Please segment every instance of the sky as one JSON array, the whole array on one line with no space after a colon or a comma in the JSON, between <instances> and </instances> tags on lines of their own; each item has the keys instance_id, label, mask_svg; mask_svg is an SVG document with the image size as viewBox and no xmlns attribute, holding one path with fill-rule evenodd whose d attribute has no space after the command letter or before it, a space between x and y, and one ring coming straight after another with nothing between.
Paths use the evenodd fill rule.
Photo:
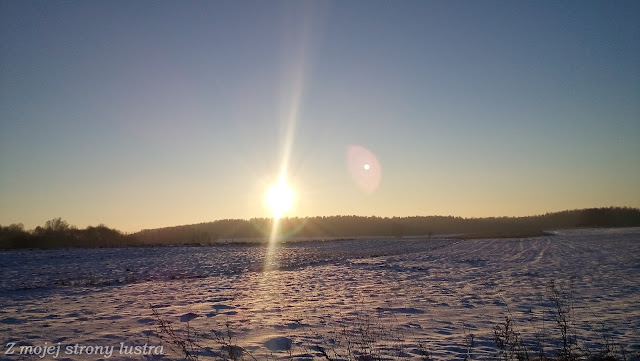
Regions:
<instances>
[{"instance_id":1,"label":"sky","mask_svg":"<svg viewBox=\"0 0 640 361\"><path fill-rule=\"evenodd\" d=\"M130 233L142 229L234 218L270 217L265 200L267 189L284 175L296 198L286 216L358 215L379 216L453 215L467 217L532 215L567 209L608 206L640 207L640 14L639 1L229 1L0 1L0 224L23 223L29 229L58 216L81 228L101 223Z\"/></svg>"}]
</instances>

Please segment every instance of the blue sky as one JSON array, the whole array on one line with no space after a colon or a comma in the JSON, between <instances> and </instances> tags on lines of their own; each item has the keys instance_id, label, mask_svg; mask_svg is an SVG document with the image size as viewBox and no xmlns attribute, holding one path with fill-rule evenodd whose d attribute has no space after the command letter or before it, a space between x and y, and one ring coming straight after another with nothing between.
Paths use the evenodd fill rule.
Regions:
<instances>
[{"instance_id":1,"label":"blue sky","mask_svg":"<svg viewBox=\"0 0 640 361\"><path fill-rule=\"evenodd\" d=\"M1 1L0 17L0 224L23 222L28 229L57 216L81 227L103 223L126 231L219 219L270 216L263 202L266 189L277 180L285 162L287 179L297 197L289 216L349 214L386 216L433 215L487 216L526 215L566 209L610 205L640 207L640 27L638 2L533 1L529 2L465 1L198 1ZM362 146L378 157L381 179L374 192L363 192L349 175L346 152L350 145Z\"/></svg>"}]
</instances>

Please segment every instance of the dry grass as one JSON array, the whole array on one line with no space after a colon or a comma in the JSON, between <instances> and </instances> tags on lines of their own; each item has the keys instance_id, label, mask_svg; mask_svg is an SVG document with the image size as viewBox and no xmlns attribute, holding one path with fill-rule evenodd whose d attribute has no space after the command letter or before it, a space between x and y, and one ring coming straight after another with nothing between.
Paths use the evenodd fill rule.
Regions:
<instances>
[{"instance_id":1,"label":"dry grass","mask_svg":"<svg viewBox=\"0 0 640 361\"><path fill-rule=\"evenodd\" d=\"M405 331L394 320L384 319L375 312L359 312L344 317L328 327L329 331L319 334L312 329L314 344L291 346L281 355L270 354L255 356L239 344L231 323L227 322L216 330L211 331L205 335L194 331L187 322L184 330L177 330L152 307L153 314L157 321L156 336L181 359L196 361L205 354L210 358L227 361L290 360L297 359L335 361L374 361L411 360L434 361L433 355L424 341L407 342ZM622 345L616 342L606 333L602 334L602 348L595 350L588 348L575 327L573 304L569 293L557 288L553 282L549 285L547 297L550 306L545 310L550 326L530 334L523 333L508 308L504 320L496 324L493 329L494 342L496 349L496 359L507 361L631 361L640 360L640 352L631 353ZM465 330L459 339L466 353L463 360L473 360L474 335ZM213 341L214 347L202 347L201 340Z\"/></svg>"}]
</instances>

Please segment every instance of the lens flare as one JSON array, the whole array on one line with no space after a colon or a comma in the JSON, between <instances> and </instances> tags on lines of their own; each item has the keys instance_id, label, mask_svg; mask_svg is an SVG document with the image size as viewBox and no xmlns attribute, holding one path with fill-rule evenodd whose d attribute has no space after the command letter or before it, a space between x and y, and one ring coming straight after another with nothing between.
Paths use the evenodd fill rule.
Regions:
<instances>
[{"instance_id":1,"label":"lens flare","mask_svg":"<svg viewBox=\"0 0 640 361\"><path fill-rule=\"evenodd\" d=\"M296 125L300 117L302 98L306 75L307 63L309 56L309 48L312 43L311 33L312 27L312 21L317 14L315 10L315 2L293 2L289 4L294 5L295 16L290 18L297 31L288 31L287 35L292 37L292 42L285 55L287 62L283 67L286 71L282 96L281 112L282 128L281 150L280 181L268 190L266 199L267 205L273 214L273 218L270 235L266 252L264 270L277 269L277 244L279 235L279 227L282 215L293 206L295 199L294 193L284 180L289 176L289 164L293 148Z\"/></svg>"},{"instance_id":2,"label":"lens flare","mask_svg":"<svg viewBox=\"0 0 640 361\"><path fill-rule=\"evenodd\" d=\"M353 180L357 187L368 194L373 193L379 186L381 179L381 167L379 162L374 153L361 146L356 145L352 145L347 147L347 167L352 180Z\"/></svg>"}]
</instances>

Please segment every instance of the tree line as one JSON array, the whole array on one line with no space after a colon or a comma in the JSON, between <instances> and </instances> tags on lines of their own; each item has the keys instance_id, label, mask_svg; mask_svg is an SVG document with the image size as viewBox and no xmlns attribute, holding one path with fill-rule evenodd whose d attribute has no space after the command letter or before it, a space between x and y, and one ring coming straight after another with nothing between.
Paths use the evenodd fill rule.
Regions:
<instances>
[{"instance_id":1,"label":"tree line","mask_svg":"<svg viewBox=\"0 0 640 361\"><path fill-rule=\"evenodd\" d=\"M534 235L541 230L588 227L627 227L640 226L640 209L624 207L610 207L572 210L522 217L503 217L467 218L448 216L384 217L343 216L282 218L278 222L278 235L284 237L307 238L345 238L361 236L378 236L399 238L411 236L429 236L439 234L461 234L460 238L479 236L494 237L498 236ZM270 218L236 219L227 219L204 223L144 230L128 235L102 225L79 230L60 218L45 222L44 226L28 231L20 224L0 227L0 248L100 247L159 245L210 244L233 242L241 242L245 239L266 239L270 234L274 220Z\"/></svg>"},{"instance_id":2,"label":"tree line","mask_svg":"<svg viewBox=\"0 0 640 361\"><path fill-rule=\"evenodd\" d=\"M79 229L60 218L55 218L46 222L43 226L39 226L32 230L25 230L23 224L12 224L8 226L0 226L0 249L15 248L50 248L73 247L114 247L132 245L136 244L135 240L130 235L126 235L115 229L111 229L104 225L90 226L84 229Z\"/></svg>"}]
</instances>

